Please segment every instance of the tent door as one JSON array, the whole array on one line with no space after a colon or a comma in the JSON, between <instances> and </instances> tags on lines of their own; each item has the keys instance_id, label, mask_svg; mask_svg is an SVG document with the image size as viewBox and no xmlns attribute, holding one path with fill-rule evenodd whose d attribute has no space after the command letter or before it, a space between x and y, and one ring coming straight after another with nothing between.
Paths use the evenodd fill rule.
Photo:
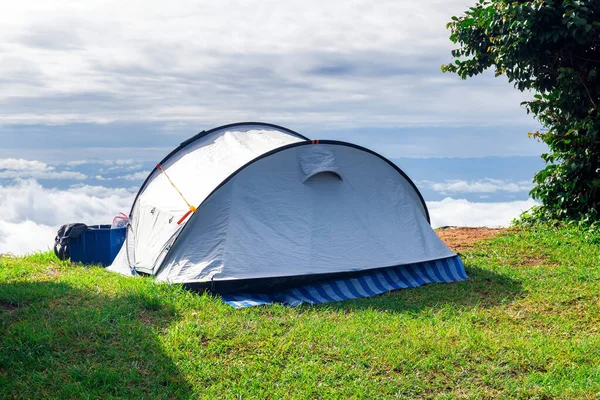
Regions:
<instances>
[{"instance_id":1,"label":"tent door","mask_svg":"<svg viewBox=\"0 0 600 400\"><path fill-rule=\"evenodd\" d=\"M133 253L134 257L132 261L135 267L136 271L152 274L157 264L158 260L165 257L160 255L164 252L170 240L180 227L177 223L178 217L174 214L167 211L161 211L159 208L142 204L136 215L137 220L136 239L133 248Z\"/></svg>"}]
</instances>

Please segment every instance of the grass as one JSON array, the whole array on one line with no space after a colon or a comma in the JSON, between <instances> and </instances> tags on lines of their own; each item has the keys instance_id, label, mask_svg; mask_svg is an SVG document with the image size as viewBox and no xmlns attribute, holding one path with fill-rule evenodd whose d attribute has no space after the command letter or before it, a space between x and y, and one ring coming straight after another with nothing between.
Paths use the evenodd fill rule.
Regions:
<instances>
[{"instance_id":1,"label":"grass","mask_svg":"<svg viewBox=\"0 0 600 400\"><path fill-rule=\"evenodd\" d=\"M162 285L145 278L134 279L113 274L96 267L83 267L60 262L50 252L20 258L4 257L0 259L0 398L428 398L443 399L466 398L599 399L600 391L600 237L587 235L575 230L536 229L509 232L478 245L463 256L470 279L465 282L403 290L372 298L297 308L278 306L235 310L213 297L186 292L177 286Z\"/></svg>"}]
</instances>

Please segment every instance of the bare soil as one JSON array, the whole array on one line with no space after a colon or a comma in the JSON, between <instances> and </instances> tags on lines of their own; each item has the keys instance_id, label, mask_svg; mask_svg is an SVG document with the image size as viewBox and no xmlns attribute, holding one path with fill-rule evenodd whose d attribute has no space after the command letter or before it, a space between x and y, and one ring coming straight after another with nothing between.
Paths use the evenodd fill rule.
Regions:
<instances>
[{"instance_id":1,"label":"bare soil","mask_svg":"<svg viewBox=\"0 0 600 400\"><path fill-rule=\"evenodd\" d=\"M5 312L10 312L15 310L19 308L19 306L14 304L10 302L2 301L0 301L0 310L7 311Z\"/></svg>"},{"instance_id":2,"label":"bare soil","mask_svg":"<svg viewBox=\"0 0 600 400\"><path fill-rule=\"evenodd\" d=\"M443 240L446 245L456 252L464 251L473 247L476 242L493 237L502 232L507 231L507 228L466 227L446 227L436 231L439 237Z\"/></svg>"}]
</instances>

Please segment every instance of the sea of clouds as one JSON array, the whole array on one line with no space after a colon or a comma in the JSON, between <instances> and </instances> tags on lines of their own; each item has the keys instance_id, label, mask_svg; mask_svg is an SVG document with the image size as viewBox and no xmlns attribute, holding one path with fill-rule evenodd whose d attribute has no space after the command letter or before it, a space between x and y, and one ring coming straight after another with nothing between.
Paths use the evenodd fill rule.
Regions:
<instances>
[{"instance_id":1,"label":"sea of clouds","mask_svg":"<svg viewBox=\"0 0 600 400\"><path fill-rule=\"evenodd\" d=\"M51 249L57 229L63 224L73 222L83 222L89 224L102 224L111 223L112 219L120 212L128 213L138 188L147 174L139 171L130 173L126 178L119 176L125 171L130 172L133 162L120 160L114 161L103 161L100 166L105 171L110 169L113 174L122 178L122 182L132 184L125 187L108 187L88 182L99 182L77 171L64 171L57 167L38 161L18 159L0 159L0 177L5 177L0 182L0 253L22 254ZM433 227L450 225L463 226L484 226L493 227L506 226L523 211L536 204L533 200L504 201L500 202L487 201L483 202L471 201L461 197L461 187L466 195L477 188L482 192L494 192L492 184L500 184L490 180L479 182L460 183L456 181L431 184L439 190L453 195L434 201L427 201ZM57 187L46 182L61 181L68 177L72 183L66 187ZM80 167L91 162L70 163L68 167ZM509 191L518 187L508 186Z\"/></svg>"},{"instance_id":2,"label":"sea of clouds","mask_svg":"<svg viewBox=\"0 0 600 400\"><path fill-rule=\"evenodd\" d=\"M101 186L79 185L66 189L46 188L33 179L24 179L7 186L0 186L0 253L24 254L30 252L49 249L53 243L56 232L60 225L71 222L83 222L91 224L111 223L113 217L120 212L128 213L135 194L130 189L106 188Z\"/></svg>"}]
</instances>

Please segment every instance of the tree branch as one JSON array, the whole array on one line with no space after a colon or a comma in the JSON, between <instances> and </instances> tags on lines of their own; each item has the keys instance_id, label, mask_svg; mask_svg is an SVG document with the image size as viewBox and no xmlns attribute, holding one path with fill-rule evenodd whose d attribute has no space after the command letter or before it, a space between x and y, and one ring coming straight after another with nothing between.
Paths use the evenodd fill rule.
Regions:
<instances>
[{"instance_id":1,"label":"tree branch","mask_svg":"<svg viewBox=\"0 0 600 400\"><path fill-rule=\"evenodd\" d=\"M588 88L584 81L581 77L580 74L577 74L580 81L584 87L589 98L594 107L594 109L598 109L597 105L592 97Z\"/></svg>"},{"instance_id":2,"label":"tree branch","mask_svg":"<svg viewBox=\"0 0 600 400\"><path fill-rule=\"evenodd\" d=\"M573 55L574 57L587 61L598 63L600 63L600 60L596 60L587 58L574 54Z\"/></svg>"}]
</instances>

